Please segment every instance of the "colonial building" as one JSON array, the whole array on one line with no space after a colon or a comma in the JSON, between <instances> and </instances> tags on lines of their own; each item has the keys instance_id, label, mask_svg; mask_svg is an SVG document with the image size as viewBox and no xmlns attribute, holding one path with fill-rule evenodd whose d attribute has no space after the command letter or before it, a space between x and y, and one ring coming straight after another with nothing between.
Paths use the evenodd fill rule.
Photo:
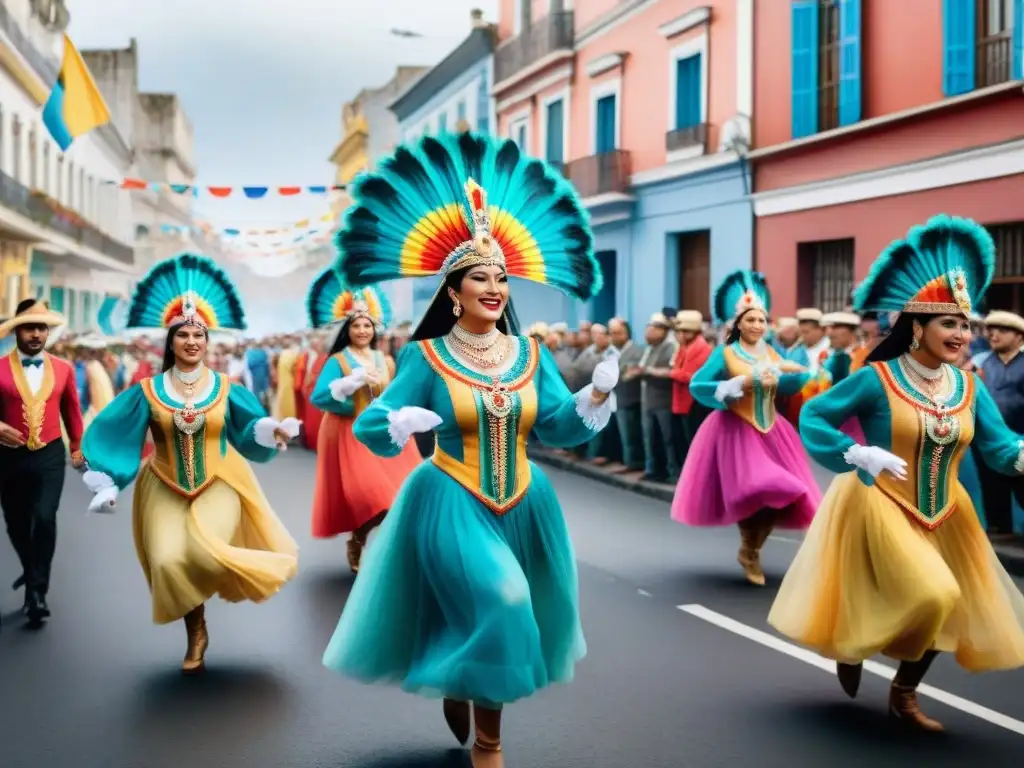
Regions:
<instances>
[{"instance_id":1,"label":"colonial building","mask_svg":"<svg viewBox=\"0 0 1024 768\"><path fill-rule=\"evenodd\" d=\"M0 5L0 315L9 314L20 299L33 295L49 300L54 309L66 313L74 330L94 327L97 310L104 296L111 292L125 294L130 288L134 262L130 194L107 182L120 181L132 166L130 141L113 122L78 139L65 155L53 142L41 120L41 110L59 73L63 30L69 18L62 2L42 5L25 0L9 0Z\"/></svg>"},{"instance_id":2,"label":"colonial building","mask_svg":"<svg viewBox=\"0 0 1024 768\"><path fill-rule=\"evenodd\" d=\"M756 264L768 277L778 311L787 315L798 306L816 306L826 311L841 309L855 284L889 242L938 212L972 217L988 226L998 245L997 279L988 296L991 307L1024 310L1024 160L1022 76L1024 5L1020 0L796 0L785 4L787 12L758 14L755 49L756 150L749 155L755 169Z\"/></svg>"},{"instance_id":3,"label":"colonial building","mask_svg":"<svg viewBox=\"0 0 1024 768\"><path fill-rule=\"evenodd\" d=\"M500 43L495 53L495 96L500 131L537 156L563 168L590 212L606 288L588 306L569 302L568 319L603 321L620 314L638 325L664 306L698 309L707 314L713 287L732 270L750 266L753 234L744 156L749 146L753 112L753 0L578 0L547 3L501 0Z\"/></svg>"},{"instance_id":4,"label":"colonial building","mask_svg":"<svg viewBox=\"0 0 1024 768\"><path fill-rule=\"evenodd\" d=\"M398 119L388 107L406 88L426 71L425 67L401 66L391 80L377 88L365 88L351 101L344 104L342 110L342 137L329 159L337 167L335 184L348 185L359 174L372 169L380 158L392 150L400 140ZM412 319L413 291L409 281L396 281L383 286L391 302L396 322ZM347 194L341 193L335 197L335 211L341 218L351 201Z\"/></svg>"}]
</instances>

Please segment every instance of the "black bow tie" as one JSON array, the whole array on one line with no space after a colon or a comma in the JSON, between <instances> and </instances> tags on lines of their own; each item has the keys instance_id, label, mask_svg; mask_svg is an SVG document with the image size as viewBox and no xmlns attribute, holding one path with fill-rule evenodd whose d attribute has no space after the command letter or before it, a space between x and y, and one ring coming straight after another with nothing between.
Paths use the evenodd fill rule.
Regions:
<instances>
[{"instance_id":1,"label":"black bow tie","mask_svg":"<svg viewBox=\"0 0 1024 768\"><path fill-rule=\"evenodd\" d=\"M23 367L42 367L42 361L43 360L39 359L26 358L21 361Z\"/></svg>"}]
</instances>

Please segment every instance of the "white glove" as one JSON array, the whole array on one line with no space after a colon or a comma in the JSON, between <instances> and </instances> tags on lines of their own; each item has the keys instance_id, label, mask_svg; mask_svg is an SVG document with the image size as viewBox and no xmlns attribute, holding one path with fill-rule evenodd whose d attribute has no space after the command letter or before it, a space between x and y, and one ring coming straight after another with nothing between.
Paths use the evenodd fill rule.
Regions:
<instances>
[{"instance_id":1,"label":"white glove","mask_svg":"<svg viewBox=\"0 0 1024 768\"><path fill-rule=\"evenodd\" d=\"M431 431L442 423L441 417L432 411L417 406L407 406L388 413L389 427L389 434L394 445L402 448L414 433L422 433Z\"/></svg>"},{"instance_id":2,"label":"white glove","mask_svg":"<svg viewBox=\"0 0 1024 768\"><path fill-rule=\"evenodd\" d=\"M97 491L88 507L89 513L108 513L113 511L115 507L118 494L118 490L116 486L109 486Z\"/></svg>"},{"instance_id":3,"label":"white glove","mask_svg":"<svg viewBox=\"0 0 1024 768\"><path fill-rule=\"evenodd\" d=\"M88 470L82 474L83 481L88 489L95 494L108 488L116 487L114 480L108 475L102 472L92 470Z\"/></svg>"},{"instance_id":4,"label":"white glove","mask_svg":"<svg viewBox=\"0 0 1024 768\"><path fill-rule=\"evenodd\" d=\"M290 438L298 436L302 422L293 417L288 417L280 422L270 417L263 417L257 421L254 427L254 439L258 445L268 448L278 448L277 439L274 432L280 429Z\"/></svg>"},{"instance_id":5,"label":"white glove","mask_svg":"<svg viewBox=\"0 0 1024 768\"><path fill-rule=\"evenodd\" d=\"M365 385L366 379L366 370L363 368L357 368L349 375L342 378L331 381L329 385L330 392L333 398L339 402L344 402L363 386Z\"/></svg>"},{"instance_id":6,"label":"white glove","mask_svg":"<svg viewBox=\"0 0 1024 768\"><path fill-rule=\"evenodd\" d=\"M746 375L739 375L721 382L716 386L715 395L716 400L723 403L729 400L734 400L741 399L744 395L744 384L746 379Z\"/></svg>"},{"instance_id":7,"label":"white glove","mask_svg":"<svg viewBox=\"0 0 1024 768\"><path fill-rule=\"evenodd\" d=\"M869 473L875 479L884 471L901 480L905 480L907 476L906 470L907 462L895 454L875 446L865 446L854 444L844 453L844 458L847 463Z\"/></svg>"},{"instance_id":8,"label":"white glove","mask_svg":"<svg viewBox=\"0 0 1024 768\"><path fill-rule=\"evenodd\" d=\"M619 367L616 359L609 359L600 361L596 366L592 375L592 383L595 389L604 394L610 393L614 389L618 382L619 376Z\"/></svg>"}]
</instances>

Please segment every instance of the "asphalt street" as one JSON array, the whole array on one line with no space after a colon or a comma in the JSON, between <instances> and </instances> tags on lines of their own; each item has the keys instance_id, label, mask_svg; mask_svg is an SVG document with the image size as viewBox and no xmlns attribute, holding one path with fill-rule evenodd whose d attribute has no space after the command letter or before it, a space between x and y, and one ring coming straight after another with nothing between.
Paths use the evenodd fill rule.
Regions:
<instances>
[{"instance_id":1,"label":"asphalt street","mask_svg":"<svg viewBox=\"0 0 1024 768\"><path fill-rule=\"evenodd\" d=\"M674 768L832 766L1018 766L1024 753L1024 671L970 676L942 657L928 678L924 710L947 725L948 734L927 737L905 732L886 718L888 660L867 670L858 701L844 696L828 663L780 640L764 622L777 585L796 549L794 539L772 538L764 554L769 587L748 587L735 562L737 535L733 529L690 530L669 521L667 504L546 468L555 483L575 540L580 570L581 604L589 651L574 681L507 708L503 728L506 763L511 768ZM67 475L50 603L55 616L40 632L24 629L16 613L21 597L6 587L18 574L7 540L0 542L0 607L6 617L0 639L0 767L5 768L406 768L469 767L469 758L446 731L439 704L386 688L360 686L322 668L320 660L351 586L343 540L313 541L308 533L314 466L312 455L296 448L258 471L264 490L301 545L301 575L265 606L211 603L207 611L211 640L205 677L183 679L178 670L186 645L183 625L153 626L147 589L132 546L128 493L113 516L87 516L88 495L75 472Z\"/></svg>"}]
</instances>

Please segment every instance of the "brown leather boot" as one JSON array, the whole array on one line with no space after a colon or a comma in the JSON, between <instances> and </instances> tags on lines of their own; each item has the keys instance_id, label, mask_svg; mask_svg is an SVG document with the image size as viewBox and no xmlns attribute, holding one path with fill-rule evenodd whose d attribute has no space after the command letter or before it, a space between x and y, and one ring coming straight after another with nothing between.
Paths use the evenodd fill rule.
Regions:
<instances>
[{"instance_id":1,"label":"brown leather boot","mask_svg":"<svg viewBox=\"0 0 1024 768\"><path fill-rule=\"evenodd\" d=\"M203 671L205 667L205 653L209 645L209 641L205 618L205 605L200 605L187 614L184 619L188 638L188 649L182 665L182 673L187 674L195 674Z\"/></svg>"},{"instance_id":2,"label":"brown leather boot","mask_svg":"<svg viewBox=\"0 0 1024 768\"><path fill-rule=\"evenodd\" d=\"M446 698L443 702L443 711L445 720L450 730L460 744L465 745L468 741L470 733L471 720L469 703Z\"/></svg>"},{"instance_id":3,"label":"brown leather boot","mask_svg":"<svg viewBox=\"0 0 1024 768\"><path fill-rule=\"evenodd\" d=\"M471 751L472 768L504 768L504 764L500 739L501 710L487 709L474 704L473 715L476 733L476 738Z\"/></svg>"},{"instance_id":4,"label":"brown leather boot","mask_svg":"<svg viewBox=\"0 0 1024 768\"><path fill-rule=\"evenodd\" d=\"M917 696L917 689L929 667L937 655L937 651L928 651L921 660L914 662L902 662L892 683L889 701L889 714L904 723L919 730L936 733L945 731L944 725L925 715L920 709Z\"/></svg>"},{"instance_id":5,"label":"brown leather boot","mask_svg":"<svg viewBox=\"0 0 1024 768\"><path fill-rule=\"evenodd\" d=\"M851 699L856 698L862 678L862 673L863 667L862 663L852 664L837 662L837 675L841 686L843 690Z\"/></svg>"},{"instance_id":6,"label":"brown leather boot","mask_svg":"<svg viewBox=\"0 0 1024 768\"><path fill-rule=\"evenodd\" d=\"M758 524L752 519L740 521L738 525L741 537L741 546L738 553L737 561L743 569L746 579L752 584L760 586L765 585L765 577L760 562L758 539Z\"/></svg>"},{"instance_id":7,"label":"brown leather boot","mask_svg":"<svg viewBox=\"0 0 1024 768\"><path fill-rule=\"evenodd\" d=\"M363 543L354 532L350 537L347 543L347 557L348 563L353 574L358 574L363 548Z\"/></svg>"}]
</instances>

